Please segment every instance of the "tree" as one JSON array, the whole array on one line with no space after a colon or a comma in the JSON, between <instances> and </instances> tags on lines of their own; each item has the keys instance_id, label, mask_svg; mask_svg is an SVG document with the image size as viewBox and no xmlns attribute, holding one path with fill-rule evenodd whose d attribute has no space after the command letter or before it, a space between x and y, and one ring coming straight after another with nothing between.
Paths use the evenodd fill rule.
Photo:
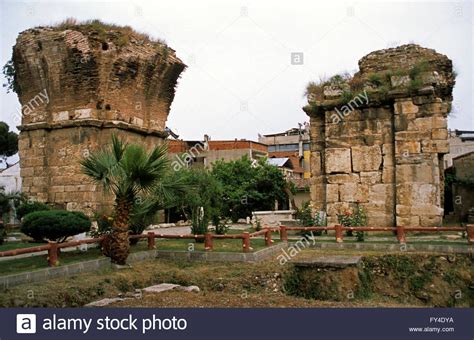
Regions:
<instances>
[{"instance_id":1,"label":"tree","mask_svg":"<svg viewBox=\"0 0 474 340\"><path fill-rule=\"evenodd\" d=\"M208 222L212 221L215 226L221 220L223 207L222 203L223 191L222 185L207 169L183 168L174 173L175 181L179 181L185 185L188 189L183 195L176 197L176 207L184 214L187 219L192 221L192 232L196 234L203 234L207 232Z\"/></svg>"},{"instance_id":2,"label":"tree","mask_svg":"<svg viewBox=\"0 0 474 340\"><path fill-rule=\"evenodd\" d=\"M240 218L244 218L251 215L253 211L266 210L274 210L275 200L282 204L287 201L287 196L286 192L287 184L281 171L275 166L268 164L266 159L262 158L255 162L244 156L242 159L228 162L218 161L213 164L212 174L222 183L224 195L222 200L224 205L223 212L234 221Z\"/></svg>"},{"instance_id":3,"label":"tree","mask_svg":"<svg viewBox=\"0 0 474 340\"><path fill-rule=\"evenodd\" d=\"M163 183L165 178L169 175L170 163L166 155L167 151L166 145L157 146L148 153L142 145L128 144L113 136L111 147L92 153L85 159L81 161L82 172L115 196L114 217L112 224L112 231L108 237L110 248L110 255L112 263L124 265L128 256L129 250L128 229L135 202L139 198L151 197L156 192L160 193L164 188Z\"/></svg>"},{"instance_id":4,"label":"tree","mask_svg":"<svg viewBox=\"0 0 474 340\"><path fill-rule=\"evenodd\" d=\"M18 152L18 136L15 132L9 131L9 126L4 122L0 122L0 163L5 163L7 168L10 166L7 162L7 158L14 155Z\"/></svg>"}]
</instances>

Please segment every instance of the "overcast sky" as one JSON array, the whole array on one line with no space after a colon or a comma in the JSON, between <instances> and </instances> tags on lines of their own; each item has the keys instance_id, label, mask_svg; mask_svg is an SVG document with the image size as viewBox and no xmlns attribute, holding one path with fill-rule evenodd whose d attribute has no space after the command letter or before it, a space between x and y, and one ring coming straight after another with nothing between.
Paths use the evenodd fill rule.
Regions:
<instances>
[{"instance_id":1,"label":"overcast sky","mask_svg":"<svg viewBox=\"0 0 474 340\"><path fill-rule=\"evenodd\" d=\"M300 108L306 104L303 95L306 84L312 80L346 71L355 71L360 58L372 51L411 42L435 49L452 59L458 76L454 94L454 111L449 120L449 129L474 129L473 98L473 8L469 1L453 2L371 2L315 1L275 1L192 0L118 1L15 1L1 0L1 66L11 58L11 49L19 32L31 27L51 24L72 16L81 20L98 18L106 22L127 25L165 40L188 66L179 82L167 125L185 139L202 139L204 134L209 134L214 140L240 138L257 139L257 135L283 131L309 119ZM13 113L20 109L16 93L7 94L1 87L1 119L13 126ZM291 65L291 52L304 52L303 65Z\"/></svg>"}]
</instances>

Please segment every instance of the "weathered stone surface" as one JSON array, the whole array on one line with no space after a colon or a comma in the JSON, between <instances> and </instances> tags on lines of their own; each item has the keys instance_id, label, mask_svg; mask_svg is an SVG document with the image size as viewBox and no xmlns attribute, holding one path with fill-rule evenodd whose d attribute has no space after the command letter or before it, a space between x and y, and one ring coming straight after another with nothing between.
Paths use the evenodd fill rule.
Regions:
<instances>
[{"instance_id":1,"label":"weathered stone surface","mask_svg":"<svg viewBox=\"0 0 474 340\"><path fill-rule=\"evenodd\" d=\"M449 141L445 140L428 140L426 141L422 141L421 145L422 147L422 151L425 153L433 153L444 154L449 152Z\"/></svg>"},{"instance_id":2,"label":"weathered stone surface","mask_svg":"<svg viewBox=\"0 0 474 340\"><path fill-rule=\"evenodd\" d=\"M350 174L337 174L327 175L327 182L332 184L351 183L356 183L360 181L360 178L358 174L352 173Z\"/></svg>"},{"instance_id":3,"label":"weathered stone surface","mask_svg":"<svg viewBox=\"0 0 474 340\"><path fill-rule=\"evenodd\" d=\"M325 150L325 163L326 173L330 174L331 173L351 173L351 150L342 148L331 148Z\"/></svg>"},{"instance_id":4,"label":"weathered stone surface","mask_svg":"<svg viewBox=\"0 0 474 340\"><path fill-rule=\"evenodd\" d=\"M417 105L413 104L413 102L411 99L409 100L398 101L394 104L395 108L395 114L415 114L417 113L419 109Z\"/></svg>"},{"instance_id":5,"label":"weathered stone surface","mask_svg":"<svg viewBox=\"0 0 474 340\"><path fill-rule=\"evenodd\" d=\"M198 292L200 291L199 287L195 286L182 286L177 284L163 283L161 284L160 284L144 288L142 291L148 293L159 293L170 290L179 290L191 292Z\"/></svg>"},{"instance_id":6,"label":"weathered stone surface","mask_svg":"<svg viewBox=\"0 0 474 340\"><path fill-rule=\"evenodd\" d=\"M185 67L172 50L161 42L154 42L128 28L105 26L96 29L91 25L71 25L69 27L40 27L23 31L19 36L13 50L13 59L19 99L22 106L22 120L20 128L19 149L21 173L25 193L33 199L49 202L70 209L81 210L89 214L102 206L106 208L112 205L112 197L103 193L101 188L94 187L80 172L79 160L87 156L90 152L110 143L112 134L122 137L125 141L142 144L148 149L163 142L167 134L164 130L178 77Z\"/></svg>"},{"instance_id":7,"label":"weathered stone surface","mask_svg":"<svg viewBox=\"0 0 474 340\"><path fill-rule=\"evenodd\" d=\"M379 170L380 166L382 162L382 158L381 149L379 145L372 146L356 146L352 147L352 167L354 172L371 171Z\"/></svg>"},{"instance_id":8,"label":"weathered stone surface","mask_svg":"<svg viewBox=\"0 0 474 340\"><path fill-rule=\"evenodd\" d=\"M367 172L361 172L360 175L360 182L364 184L373 184L380 183L381 181L381 175L380 171L371 171Z\"/></svg>"},{"instance_id":9,"label":"weathered stone surface","mask_svg":"<svg viewBox=\"0 0 474 340\"><path fill-rule=\"evenodd\" d=\"M369 190L369 186L366 184L350 183L347 183L339 185L339 193L340 201L345 202L367 202Z\"/></svg>"},{"instance_id":10,"label":"weathered stone surface","mask_svg":"<svg viewBox=\"0 0 474 340\"><path fill-rule=\"evenodd\" d=\"M401 157L408 156L413 154L417 154L421 152L421 146L419 141L400 141L396 140L395 143L395 151L397 155Z\"/></svg>"},{"instance_id":11,"label":"weathered stone surface","mask_svg":"<svg viewBox=\"0 0 474 340\"><path fill-rule=\"evenodd\" d=\"M338 202L339 200L339 185L337 184L327 184L326 189L327 190L326 195L327 202Z\"/></svg>"},{"instance_id":12,"label":"weathered stone surface","mask_svg":"<svg viewBox=\"0 0 474 340\"><path fill-rule=\"evenodd\" d=\"M446 141L448 138L448 130L444 128L442 129L433 129L431 133L432 134L431 138L434 140L439 140Z\"/></svg>"},{"instance_id":13,"label":"weathered stone surface","mask_svg":"<svg viewBox=\"0 0 474 340\"><path fill-rule=\"evenodd\" d=\"M439 162L440 156L448 151L446 114L450 111L454 81L451 59L432 50L411 44L370 53L359 61L359 70L347 84L363 84L368 92L369 101L360 103L342 119L333 120L344 109L337 92L325 93L332 98L320 98L318 102L310 102L304 109L311 118L311 131L312 151L325 153L324 167L316 166L313 175L318 177L317 184L311 185L312 197L317 197L318 206L327 207L328 223L337 223L337 215L353 208L358 204L366 210L369 224L388 226L403 225L407 226L438 225L443 214L442 204L443 170ZM369 79L372 74L386 75L387 71L399 73L382 86L389 87L389 91L379 91ZM414 72L410 72L423 61L425 70L412 78ZM413 80L420 81L423 85L415 89ZM315 164L321 164L321 159L316 159ZM334 185L339 185L337 194Z\"/></svg>"}]
</instances>

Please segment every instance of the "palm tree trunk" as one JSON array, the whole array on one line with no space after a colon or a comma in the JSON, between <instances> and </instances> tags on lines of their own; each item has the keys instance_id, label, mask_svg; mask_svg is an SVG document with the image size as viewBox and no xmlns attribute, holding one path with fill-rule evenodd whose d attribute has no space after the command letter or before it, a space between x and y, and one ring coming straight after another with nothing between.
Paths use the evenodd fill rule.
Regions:
<instances>
[{"instance_id":1,"label":"palm tree trunk","mask_svg":"<svg viewBox=\"0 0 474 340\"><path fill-rule=\"evenodd\" d=\"M112 228L113 230L111 235L110 244L111 248L110 250L111 262L117 264L121 265L125 265L129 252L129 235L128 231L129 227L129 218L132 204L124 197L117 197L115 211L116 209L116 217L114 220Z\"/></svg>"}]
</instances>

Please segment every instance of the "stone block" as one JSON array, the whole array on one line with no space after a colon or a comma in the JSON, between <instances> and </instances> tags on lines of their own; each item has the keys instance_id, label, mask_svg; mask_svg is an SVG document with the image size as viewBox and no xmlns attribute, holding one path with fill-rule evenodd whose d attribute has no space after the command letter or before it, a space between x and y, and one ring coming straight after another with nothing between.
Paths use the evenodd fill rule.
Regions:
<instances>
[{"instance_id":1,"label":"stone block","mask_svg":"<svg viewBox=\"0 0 474 340\"><path fill-rule=\"evenodd\" d=\"M360 182L360 178L358 174L352 173L348 174L338 174L328 175L327 178L327 182L331 184L353 183L357 183Z\"/></svg>"},{"instance_id":2,"label":"stone block","mask_svg":"<svg viewBox=\"0 0 474 340\"><path fill-rule=\"evenodd\" d=\"M423 117L419 118L416 118L408 122L408 130L414 130L424 132L429 132L433 127L433 117Z\"/></svg>"},{"instance_id":3,"label":"stone block","mask_svg":"<svg viewBox=\"0 0 474 340\"><path fill-rule=\"evenodd\" d=\"M442 129L433 129L431 132L431 138L435 140L447 140L448 138L448 130L444 128Z\"/></svg>"},{"instance_id":4,"label":"stone block","mask_svg":"<svg viewBox=\"0 0 474 340\"><path fill-rule=\"evenodd\" d=\"M394 150L394 146L393 143L384 143L382 146L382 154L385 155L389 155L393 154Z\"/></svg>"},{"instance_id":5,"label":"stone block","mask_svg":"<svg viewBox=\"0 0 474 340\"><path fill-rule=\"evenodd\" d=\"M369 187L369 194L368 198L369 202L374 203L383 203L387 201L391 197L393 197L393 186L390 184L375 184Z\"/></svg>"},{"instance_id":6,"label":"stone block","mask_svg":"<svg viewBox=\"0 0 474 340\"><path fill-rule=\"evenodd\" d=\"M74 112L74 119L84 119L91 118L92 114L92 109L88 108L84 108L86 109L76 109Z\"/></svg>"},{"instance_id":7,"label":"stone block","mask_svg":"<svg viewBox=\"0 0 474 340\"><path fill-rule=\"evenodd\" d=\"M395 179L395 167L393 166L384 166L383 170L382 171L382 183L394 183Z\"/></svg>"},{"instance_id":8,"label":"stone block","mask_svg":"<svg viewBox=\"0 0 474 340\"><path fill-rule=\"evenodd\" d=\"M390 214L382 214L378 213L371 213L371 214L367 216L367 225L371 227L393 227L394 223L394 216Z\"/></svg>"},{"instance_id":9,"label":"stone block","mask_svg":"<svg viewBox=\"0 0 474 340\"><path fill-rule=\"evenodd\" d=\"M339 185L337 184L327 184L326 187L326 198L327 202L331 202L331 203L340 201L339 200Z\"/></svg>"},{"instance_id":10,"label":"stone block","mask_svg":"<svg viewBox=\"0 0 474 340\"><path fill-rule=\"evenodd\" d=\"M364 184L352 183L348 183L339 185L339 196L341 202L367 202L368 196L368 185Z\"/></svg>"},{"instance_id":11,"label":"stone block","mask_svg":"<svg viewBox=\"0 0 474 340\"><path fill-rule=\"evenodd\" d=\"M432 119L432 128L435 129L447 129L447 118L442 116L433 116Z\"/></svg>"},{"instance_id":12,"label":"stone block","mask_svg":"<svg viewBox=\"0 0 474 340\"><path fill-rule=\"evenodd\" d=\"M319 152L311 152L311 156L310 161L311 165L310 166L313 176L317 176L322 174L321 157L321 153Z\"/></svg>"},{"instance_id":13,"label":"stone block","mask_svg":"<svg viewBox=\"0 0 474 340\"><path fill-rule=\"evenodd\" d=\"M59 112L54 112L52 115L53 120L54 122L65 121L69 120L69 112L67 111L61 111Z\"/></svg>"},{"instance_id":14,"label":"stone block","mask_svg":"<svg viewBox=\"0 0 474 340\"><path fill-rule=\"evenodd\" d=\"M411 183L407 184L397 184L396 188L397 192L397 204L409 206L412 206L412 212L415 206L435 204L437 200L439 187L436 185L428 183Z\"/></svg>"},{"instance_id":15,"label":"stone block","mask_svg":"<svg viewBox=\"0 0 474 340\"><path fill-rule=\"evenodd\" d=\"M423 227L428 227L441 226L442 224L442 217L441 215L427 216L424 215L420 216L420 225Z\"/></svg>"},{"instance_id":16,"label":"stone block","mask_svg":"<svg viewBox=\"0 0 474 340\"><path fill-rule=\"evenodd\" d=\"M412 216L406 217L396 216L396 224L397 226L412 227L418 227L420 224L420 218L417 216Z\"/></svg>"},{"instance_id":17,"label":"stone block","mask_svg":"<svg viewBox=\"0 0 474 340\"><path fill-rule=\"evenodd\" d=\"M381 149L377 144L373 146L356 146L352 147L352 163L353 171L357 172L378 170L382 162L382 158Z\"/></svg>"},{"instance_id":18,"label":"stone block","mask_svg":"<svg viewBox=\"0 0 474 340\"><path fill-rule=\"evenodd\" d=\"M414 102L410 99L408 100L403 100L395 102L394 106L395 114L415 114L419 111L419 107L416 105L412 103Z\"/></svg>"},{"instance_id":19,"label":"stone block","mask_svg":"<svg viewBox=\"0 0 474 340\"><path fill-rule=\"evenodd\" d=\"M351 173L351 150L343 148L330 148L325 150L325 165L327 174L334 173Z\"/></svg>"},{"instance_id":20,"label":"stone block","mask_svg":"<svg viewBox=\"0 0 474 340\"><path fill-rule=\"evenodd\" d=\"M425 162L424 163L414 164L403 164L397 165L396 170L396 177L397 183L408 183L412 182L429 183L433 183L435 179L433 178L434 174L433 167Z\"/></svg>"},{"instance_id":21,"label":"stone block","mask_svg":"<svg viewBox=\"0 0 474 340\"><path fill-rule=\"evenodd\" d=\"M397 156L401 157L408 156L413 154L417 154L421 152L421 147L420 142L416 141L397 141L396 139L395 144L395 152Z\"/></svg>"},{"instance_id":22,"label":"stone block","mask_svg":"<svg viewBox=\"0 0 474 340\"><path fill-rule=\"evenodd\" d=\"M401 131L396 133L395 136L395 140L398 141L418 141L428 139L430 139L431 135L431 131L429 130L422 131L414 130L416 131L410 130L412 131Z\"/></svg>"},{"instance_id":23,"label":"stone block","mask_svg":"<svg viewBox=\"0 0 474 340\"><path fill-rule=\"evenodd\" d=\"M449 141L447 140L426 140L421 142L422 152L425 153L440 153L444 154L445 153L449 153Z\"/></svg>"},{"instance_id":24,"label":"stone block","mask_svg":"<svg viewBox=\"0 0 474 340\"><path fill-rule=\"evenodd\" d=\"M381 174L383 174L379 171L372 171L368 172L360 172L360 182L364 184L373 184L380 183L381 181Z\"/></svg>"},{"instance_id":25,"label":"stone block","mask_svg":"<svg viewBox=\"0 0 474 340\"><path fill-rule=\"evenodd\" d=\"M427 216L443 216L444 210L444 209L434 204L417 204L413 206L412 205L411 212L413 215L422 216L422 215Z\"/></svg>"},{"instance_id":26,"label":"stone block","mask_svg":"<svg viewBox=\"0 0 474 340\"><path fill-rule=\"evenodd\" d=\"M394 166L395 162L394 163L394 158L393 154L388 154L383 156L383 168L392 167Z\"/></svg>"},{"instance_id":27,"label":"stone block","mask_svg":"<svg viewBox=\"0 0 474 340\"><path fill-rule=\"evenodd\" d=\"M328 216L337 216L338 214L342 214L348 211L352 211L351 210L353 206L350 203L346 202L339 202L335 203L328 203L327 206L327 212Z\"/></svg>"},{"instance_id":28,"label":"stone block","mask_svg":"<svg viewBox=\"0 0 474 340\"><path fill-rule=\"evenodd\" d=\"M49 191L52 193L60 192L64 192L64 186L50 186Z\"/></svg>"}]
</instances>

